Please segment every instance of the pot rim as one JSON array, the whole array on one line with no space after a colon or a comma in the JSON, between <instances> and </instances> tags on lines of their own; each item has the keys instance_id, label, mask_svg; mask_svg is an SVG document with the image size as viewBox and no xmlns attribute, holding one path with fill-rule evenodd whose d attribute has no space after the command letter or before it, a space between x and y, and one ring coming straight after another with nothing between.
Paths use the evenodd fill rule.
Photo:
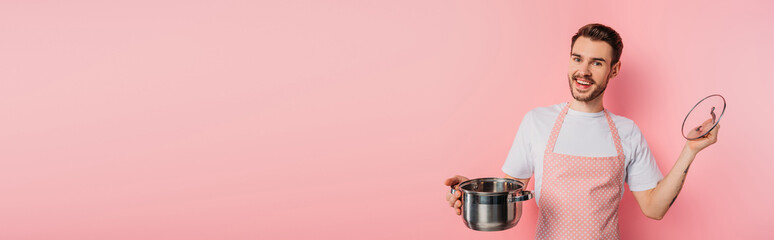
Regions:
<instances>
[{"instance_id":1,"label":"pot rim","mask_svg":"<svg viewBox=\"0 0 774 240\"><path fill-rule=\"evenodd\" d=\"M458 184L457 188L462 191L466 194L470 194L474 195L485 196L508 195L511 194L515 196L520 196L525 189L524 184L520 181L514 179L508 178L477 178L475 179L471 179ZM478 181L497 181L512 182L518 184L519 188L514 189L510 191L496 192L480 192L463 189L462 186L470 184Z\"/></svg>"}]
</instances>

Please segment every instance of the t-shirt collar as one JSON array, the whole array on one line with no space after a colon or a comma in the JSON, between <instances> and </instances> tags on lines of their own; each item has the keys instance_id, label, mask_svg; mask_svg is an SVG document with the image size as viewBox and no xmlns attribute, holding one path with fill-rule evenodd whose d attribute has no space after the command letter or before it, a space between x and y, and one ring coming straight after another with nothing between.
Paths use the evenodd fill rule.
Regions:
<instances>
[{"instance_id":1,"label":"t-shirt collar","mask_svg":"<svg viewBox=\"0 0 774 240\"><path fill-rule=\"evenodd\" d=\"M569 110L568 108L568 115L570 116L589 117L603 117L604 115L604 110L602 111L592 113L576 111L570 108Z\"/></svg>"}]
</instances>

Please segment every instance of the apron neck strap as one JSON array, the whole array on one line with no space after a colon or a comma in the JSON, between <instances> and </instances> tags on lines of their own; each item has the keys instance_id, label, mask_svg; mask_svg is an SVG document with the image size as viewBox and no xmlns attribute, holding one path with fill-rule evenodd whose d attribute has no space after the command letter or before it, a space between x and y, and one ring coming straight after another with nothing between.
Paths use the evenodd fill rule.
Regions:
<instances>
[{"instance_id":1,"label":"apron neck strap","mask_svg":"<svg viewBox=\"0 0 774 240\"><path fill-rule=\"evenodd\" d=\"M570 106L570 102L568 102L559 114L552 129L545 152L545 154L552 153L564 120L569 110ZM603 109L606 118L611 132L613 137L614 143L618 156L620 157L624 156L623 149L621 144L620 137L613 121L607 110Z\"/></svg>"}]
</instances>

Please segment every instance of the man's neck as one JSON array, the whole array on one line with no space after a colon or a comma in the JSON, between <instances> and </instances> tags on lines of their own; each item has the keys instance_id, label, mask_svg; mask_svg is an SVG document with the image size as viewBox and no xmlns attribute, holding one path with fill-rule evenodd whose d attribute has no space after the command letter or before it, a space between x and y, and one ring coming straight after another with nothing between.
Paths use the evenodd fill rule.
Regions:
<instances>
[{"instance_id":1,"label":"man's neck","mask_svg":"<svg viewBox=\"0 0 774 240\"><path fill-rule=\"evenodd\" d=\"M603 111L604 108L602 98L603 100L603 95L599 95L596 99L586 102L579 101L573 98L571 102L570 103L570 108L576 111L583 112L594 113Z\"/></svg>"}]
</instances>

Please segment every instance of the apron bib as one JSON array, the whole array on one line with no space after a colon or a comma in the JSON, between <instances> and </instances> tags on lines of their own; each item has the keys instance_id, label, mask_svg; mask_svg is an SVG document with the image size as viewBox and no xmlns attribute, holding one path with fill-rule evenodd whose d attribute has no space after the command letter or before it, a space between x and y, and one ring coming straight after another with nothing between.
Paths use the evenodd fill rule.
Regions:
<instances>
[{"instance_id":1,"label":"apron bib","mask_svg":"<svg viewBox=\"0 0 774 240\"><path fill-rule=\"evenodd\" d=\"M554 147L564 119L569 109L569 102L557 118L545 150L541 192L539 203L540 214L538 220L536 239L619 239L618 222L618 208L622 196L625 159L618 132L608 112L604 112L613 137L616 150L618 155L610 157L585 157L554 153Z\"/></svg>"}]
</instances>

